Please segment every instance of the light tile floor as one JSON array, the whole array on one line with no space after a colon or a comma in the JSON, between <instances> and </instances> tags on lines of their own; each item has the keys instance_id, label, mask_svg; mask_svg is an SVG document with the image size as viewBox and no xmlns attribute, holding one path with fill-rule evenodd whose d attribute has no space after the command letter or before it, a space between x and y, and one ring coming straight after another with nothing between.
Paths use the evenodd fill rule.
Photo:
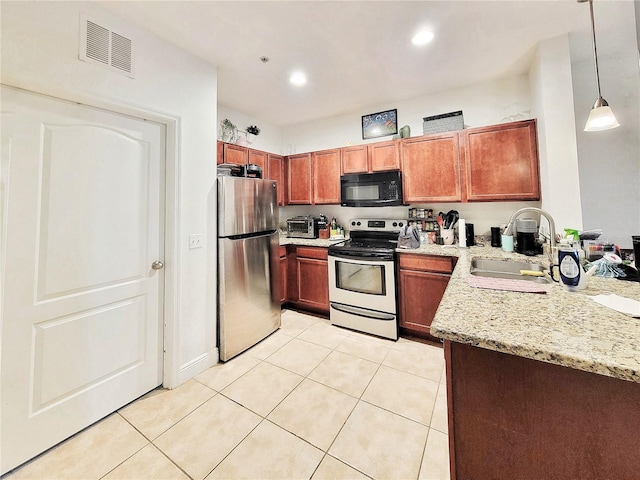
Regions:
<instances>
[{"instance_id":1,"label":"light tile floor","mask_svg":"<svg viewBox=\"0 0 640 480\"><path fill-rule=\"evenodd\" d=\"M216 365L174 390L156 389L7 475L7 479L256 479L448 479L448 440L443 350L437 347L404 339L394 342L334 327L321 318L286 310L282 316L282 328L253 348L224 364Z\"/></svg>"}]
</instances>

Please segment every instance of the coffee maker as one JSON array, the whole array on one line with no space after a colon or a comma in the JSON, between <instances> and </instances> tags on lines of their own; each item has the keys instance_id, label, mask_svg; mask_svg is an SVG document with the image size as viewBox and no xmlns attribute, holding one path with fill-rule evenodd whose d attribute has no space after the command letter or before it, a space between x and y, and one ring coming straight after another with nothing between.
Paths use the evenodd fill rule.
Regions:
<instances>
[{"instance_id":1,"label":"coffee maker","mask_svg":"<svg viewBox=\"0 0 640 480\"><path fill-rule=\"evenodd\" d=\"M522 254L532 256L542 254L542 244L537 240L538 232L538 225L536 219L531 218L516 219L516 240L515 251Z\"/></svg>"}]
</instances>

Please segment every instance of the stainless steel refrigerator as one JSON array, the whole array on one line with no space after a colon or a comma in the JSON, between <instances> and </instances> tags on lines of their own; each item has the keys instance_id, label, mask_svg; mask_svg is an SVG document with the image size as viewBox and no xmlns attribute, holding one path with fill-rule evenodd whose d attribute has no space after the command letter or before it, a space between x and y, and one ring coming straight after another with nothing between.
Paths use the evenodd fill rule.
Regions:
<instances>
[{"instance_id":1,"label":"stainless steel refrigerator","mask_svg":"<svg viewBox=\"0 0 640 480\"><path fill-rule=\"evenodd\" d=\"M228 176L218 176L218 332L220 359L226 361L254 345L280 327L280 283L278 245L278 210L275 180Z\"/></svg>"}]
</instances>

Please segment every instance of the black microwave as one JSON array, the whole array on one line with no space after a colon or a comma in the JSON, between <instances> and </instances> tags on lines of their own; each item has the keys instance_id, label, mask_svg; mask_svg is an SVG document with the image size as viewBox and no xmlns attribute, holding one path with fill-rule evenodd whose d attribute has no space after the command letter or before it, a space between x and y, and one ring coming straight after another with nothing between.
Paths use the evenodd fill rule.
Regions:
<instances>
[{"instance_id":1,"label":"black microwave","mask_svg":"<svg viewBox=\"0 0 640 480\"><path fill-rule=\"evenodd\" d=\"M341 206L360 207L399 206L403 204L402 178L400 170L371 173L348 174L341 176Z\"/></svg>"}]
</instances>

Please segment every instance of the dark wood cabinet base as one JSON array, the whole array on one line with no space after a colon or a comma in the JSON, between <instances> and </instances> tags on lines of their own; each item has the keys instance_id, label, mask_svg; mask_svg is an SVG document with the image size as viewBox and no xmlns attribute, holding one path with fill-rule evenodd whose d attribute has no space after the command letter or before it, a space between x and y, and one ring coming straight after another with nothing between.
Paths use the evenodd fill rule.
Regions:
<instances>
[{"instance_id":1,"label":"dark wood cabinet base","mask_svg":"<svg viewBox=\"0 0 640 480\"><path fill-rule=\"evenodd\" d=\"M452 479L617 479L640 479L640 384L453 342L445 341Z\"/></svg>"}]
</instances>

